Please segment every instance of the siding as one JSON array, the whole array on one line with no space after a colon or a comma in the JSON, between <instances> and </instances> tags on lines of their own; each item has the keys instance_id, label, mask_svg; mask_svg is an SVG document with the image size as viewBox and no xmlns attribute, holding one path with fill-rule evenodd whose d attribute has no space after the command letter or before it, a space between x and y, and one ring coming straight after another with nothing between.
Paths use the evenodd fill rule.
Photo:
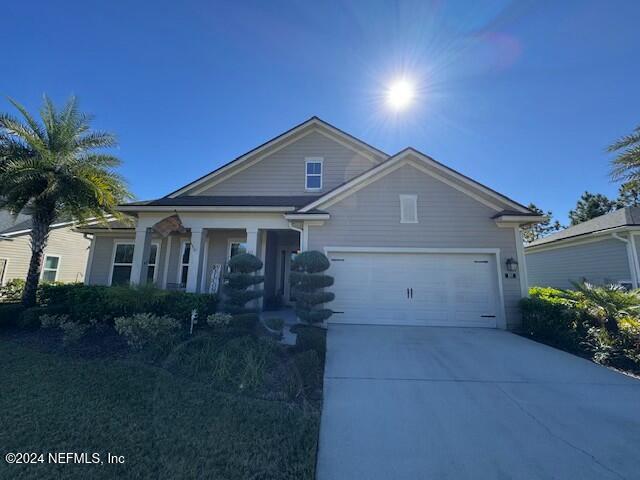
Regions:
<instances>
[{"instance_id":1,"label":"siding","mask_svg":"<svg viewBox=\"0 0 640 480\"><path fill-rule=\"evenodd\" d=\"M312 132L251 166L230 177L226 180L199 193L201 195L316 195L327 191L352 178L375 165L374 162L318 132ZM323 187L322 191L306 192L305 187L305 157L323 157Z\"/></svg>"},{"instance_id":2,"label":"siding","mask_svg":"<svg viewBox=\"0 0 640 480\"><path fill-rule=\"evenodd\" d=\"M585 277L590 283L601 284L631 280L626 245L622 241L609 238L601 241L538 252L525 253L528 272L529 285L534 286L549 286L557 288L572 288L571 280L578 281Z\"/></svg>"},{"instance_id":3,"label":"siding","mask_svg":"<svg viewBox=\"0 0 640 480\"><path fill-rule=\"evenodd\" d=\"M324 225L309 227L309 248L322 251L325 246L456 248L499 248L501 253L500 262L503 266L508 257L517 257L514 228L499 228L491 218L495 211L463 193L409 165L406 165L327 208L332 218ZM507 325L511 329L520 323L518 302L521 297L519 278L501 278L504 294ZM418 194L418 224L400 224L400 194Z\"/></svg>"},{"instance_id":4,"label":"siding","mask_svg":"<svg viewBox=\"0 0 640 480\"><path fill-rule=\"evenodd\" d=\"M50 232L47 246L45 250L45 255L56 255L60 257L57 280L61 282L83 282L84 278L90 245L90 240L84 237L81 233L75 232L69 227L55 228ZM8 258L8 263L4 282L14 278L26 278L31 257L30 238L29 233L0 240L0 258Z\"/></svg>"}]
</instances>

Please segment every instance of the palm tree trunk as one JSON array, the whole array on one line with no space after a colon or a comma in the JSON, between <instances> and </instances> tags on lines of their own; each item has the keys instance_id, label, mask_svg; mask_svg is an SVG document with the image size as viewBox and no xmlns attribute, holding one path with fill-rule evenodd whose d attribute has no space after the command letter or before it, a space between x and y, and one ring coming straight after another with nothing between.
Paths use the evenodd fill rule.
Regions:
<instances>
[{"instance_id":1,"label":"palm tree trunk","mask_svg":"<svg viewBox=\"0 0 640 480\"><path fill-rule=\"evenodd\" d=\"M32 252L29 267L22 299L22 302L25 307L31 307L36 305L36 295L41 272L42 268L44 252L47 243L50 225L51 222L34 215L32 219L33 224L30 236L31 238L31 248Z\"/></svg>"}]
</instances>

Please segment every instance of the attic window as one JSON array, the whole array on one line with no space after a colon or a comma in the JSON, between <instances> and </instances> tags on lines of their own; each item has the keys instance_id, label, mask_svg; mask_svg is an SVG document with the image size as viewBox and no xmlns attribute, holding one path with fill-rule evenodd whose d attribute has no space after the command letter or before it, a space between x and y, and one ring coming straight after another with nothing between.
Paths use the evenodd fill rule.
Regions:
<instances>
[{"instance_id":1,"label":"attic window","mask_svg":"<svg viewBox=\"0 0 640 480\"><path fill-rule=\"evenodd\" d=\"M417 195L400 195L400 223L418 223L417 210Z\"/></svg>"},{"instance_id":2,"label":"attic window","mask_svg":"<svg viewBox=\"0 0 640 480\"><path fill-rule=\"evenodd\" d=\"M305 189L309 191L316 191L322 189L322 179L323 159L318 157L314 157L305 159Z\"/></svg>"}]
</instances>

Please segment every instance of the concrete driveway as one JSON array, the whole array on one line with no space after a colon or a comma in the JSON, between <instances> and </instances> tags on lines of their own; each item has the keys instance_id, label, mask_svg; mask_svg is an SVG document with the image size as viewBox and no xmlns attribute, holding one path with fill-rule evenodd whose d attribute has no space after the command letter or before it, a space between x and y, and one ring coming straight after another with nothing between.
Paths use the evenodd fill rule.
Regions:
<instances>
[{"instance_id":1,"label":"concrete driveway","mask_svg":"<svg viewBox=\"0 0 640 480\"><path fill-rule=\"evenodd\" d=\"M640 382L574 356L503 331L487 329L330 325L317 475L319 480L428 479L640 479Z\"/></svg>"}]
</instances>

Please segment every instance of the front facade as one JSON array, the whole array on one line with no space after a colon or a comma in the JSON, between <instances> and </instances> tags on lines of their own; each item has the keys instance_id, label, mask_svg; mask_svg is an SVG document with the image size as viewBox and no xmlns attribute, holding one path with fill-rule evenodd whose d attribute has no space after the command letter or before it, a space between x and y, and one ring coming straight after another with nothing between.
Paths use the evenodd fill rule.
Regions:
<instances>
[{"instance_id":1,"label":"front facade","mask_svg":"<svg viewBox=\"0 0 640 480\"><path fill-rule=\"evenodd\" d=\"M638 259L640 255L640 207L627 207L566 229L527 245L525 251L530 286L547 286L564 289L573 288L573 282L587 281L596 285L617 284L632 288L638 288L640 279L640 265Z\"/></svg>"},{"instance_id":2,"label":"front facade","mask_svg":"<svg viewBox=\"0 0 640 480\"><path fill-rule=\"evenodd\" d=\"M264 260L265 305L292 303L288 280L291 258L300 251L319 250L331 259L329 274L335 276L332 322L421 325L472 326L510 328L519 324L518 301L527 291L525 263L519 226L540 219L525 207L452 170L417 151L407 148L392 157L314 117L224 166L161 199L124 205L122 211L135 217L136 228L86 229L94 235L89 262L87 282L93 284L139 283L152 282L163 288L200 292L217 291L219 274L233 255L247 250Z\"/></svg>"},{"instance_id":3,"label":"front facade","mask_svg":"<svg viewBox=\"0 0 640 480\"><path fill-rule=\"evenodd\" d=\"M44 253L43 266L41 274L41 281L73 283L85 281L85 276L91 240L89 235L74 230L73 222L58 222L52 226ZM0 232L0 285L4 285L12 279L26 279L31 257L31 246L30 242L31 222L28 218L7 228Z\"/></svg>"}]
</instances>

